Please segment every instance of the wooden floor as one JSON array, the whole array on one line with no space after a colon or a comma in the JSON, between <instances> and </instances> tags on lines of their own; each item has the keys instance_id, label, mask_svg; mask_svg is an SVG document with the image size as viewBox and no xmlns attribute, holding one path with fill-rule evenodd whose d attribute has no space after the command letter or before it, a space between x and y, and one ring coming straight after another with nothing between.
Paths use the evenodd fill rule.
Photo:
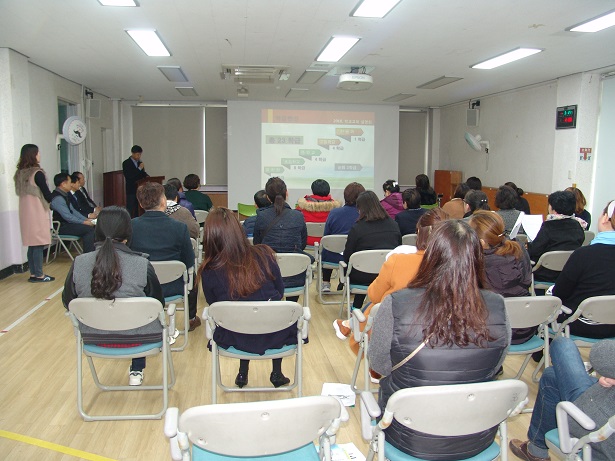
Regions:
<instances>
[{"instance_id":1,"label":"wooden floor","mask_svg":"<svg viewBox=\"0 0 615 461\"><path fill-rule=\"evenodd\" d=\"M0 317L0 458L7 460L146 460L153 461L170 459L167 441L163 434L163 421L83 422L76 409L76 374L75 337L61 301L61 289L71 261L66 257L61 257L45 268L45 272L57 278L53 283L27 284L28 274L17 274L0 281L1 306ZM322 306L316 301L315 284L311 288L310 304L312 315L309 344L304 348L304 395L319 395L323 382L349 382L355 359L347 344L337 339L331 326L339 310L333 305ZM202 326L190 334L190 343L186 351L172 353L178 382L170 392L170 406L178 406L181 412L189 407L211 403L209 355ZM97 391L85 367L84 391L85 407L93 412L133 411L153 411L159 404L159 393L155 391L139 392L104 393ZM365 454L368 448L360 436L359 406L349 409L350 420L340 429L338 443L352 442ZM218 393L218 403L291 398L296 392L256 393ZM114 361L100 361L102 378L127 383L128 360L124 366ZM270 362L252 362L249 378L251 383L269 384ZM529 415L520 415L509 423L509 437L525 438L529 419ZM160 357L148 359L144 383L151 383L160 377ZM518 357L510 357L505 361L503 378L513 377L521 361ZM232 382L237 372L237 363L227 360L222 362L225 381ZM531 383L532 361L523 377L530 385L532 406L537 386ZM294 360L285 359L282 366L286 375L292 376ZM202 294L199 300L199 315L204 304Z\"/></svg>"}]
</instances>

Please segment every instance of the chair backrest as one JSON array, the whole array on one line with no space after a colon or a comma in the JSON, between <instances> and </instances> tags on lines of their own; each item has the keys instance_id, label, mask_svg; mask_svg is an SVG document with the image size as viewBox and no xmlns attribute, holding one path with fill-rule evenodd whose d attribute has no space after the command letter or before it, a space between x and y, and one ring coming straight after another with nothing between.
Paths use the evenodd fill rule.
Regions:
<instances>
[{"instance_id":1,"label":"chair backrest","mask_svg":"<svg viewBox=\"0 0 615 461\"><path fill-rule=\"evenodd\" d=\"M69 312L73 315L83 324L100 330L117 331L132 329L147 325L157 319L163 310L163 306L157 299L145 297L140 298L118 298L114 300L107 300L91 298L77 298L72 300L69 304Z\"/></svg>"},{"instance_id":2,"label":"chair backrest","mask_svg":"<svg viewBox=\"0 0 615 461\"><path fill-rule=\"evenodd\" d=\"M594 239L595 235L595 233L591 231L584 231L584 235L585 235L583 244L582 245L582 246L586 246L590 244L590 242Z\"/></svg>"},{"instance_id":3,"label":"chair backrest","mask_svg":"<svg viewBox=\"0 0 615 461\"><path fill-rule=\"evenodd\" d=\"M526 296L522 297L509 297L504 300L510 323L512 328L527 328L537 326L549 321L553 321L562 305L560 298L552 296Z\"/></svg>"},{"instance_id":4,"label":"chair backrest","mask_svg":"<svg viewBox=\"0 0 615 461\"><path fill-rule=\"evenodd\" d=\"M198 406L188 409L179 417L178 431L185 433L193 444L205 450L222 455L236 457L255 457L279 454L297 449L317 439L331 426L338 423L342 413L341 403L333 397L327 396L311 396L283 400Z\"/></svg>"},{"instance_id":5,"label":"chair backrest","mask_svg":"<svg viewBox=\"0 0 615 461\"><path fill-rule=\"evenodd\" d=\"M411 234L407 234L402 236L402 243L403 245L407 245L416 246L417 235L418 234L415 233Z\"/></svg>"},{"instance_id":6,"label":"chair backrest","mask_svg":"<svg viewBox=\"0 0 615 461\"><path fill-rule=\"evenodd\" d=\"M605 324L615 324L615 295L607 295L603 296L597 296L588 298L581 302L581 303L577 309L579 311L579 315L589 320Z\"/></svg>"},{"instance_id":7,"label":"chair backrest","mask_svg":"<svg viewBox=\"0 0 615 461\"><path fill-rule=\"evenodd\" d=\"M276 258L281 271L282 277L289 277L306 272L311 266L311 262L310 257L304 254L296 253L277 253Z\"/></svg>"},{"instance_id":8,"label":"chair backrest","mask_svg":"<svg viewBox=\"0 0 615 461\"><path fill-rule=\"evenodd\" d=\"M211 304L208 308L209 316L215 324L234 332L248 334L263 334L280 331L291 326L297 322L303 314L303 307L296 302L282 301L222 301Z\"/></svg>"},{"instance_id":9,"label":"chair backrest","mask_svg":"<svg viewBox=\"0 0 615 461\"><path fill-rule=\"evenodd\" d=\"M306 222L307 231L307 235L310 237L323 237L325 224L324 222L322 223L310 222Z\"/></svg>"},{"instance_id":10,"label":"chair backrest","mask_svg":"<svg viewBox=\"0 0 615 461\"><path fill-rule=\"evenodd\" d=\"M195 217L198 223L201 224L206 220L208 213L207 211L201 210L195 210Z\"/></svg>"},{"instance_id":11,"label":"chair backrest","mask_svg":"<svg viewBox=\"0 0 615 461\"><path fill-rule=\"evenodd\" d=\"M350 256L349 263L349 274L352 269L371 274L378 274L386 259L386 255L393 249L382 249L378 250L365 250L354 253Z\"/></svg>"},{"instance_id":12,"label":"chair backrest","mask_svg":"<svg viewBox=\"0 0 615 461\"><path fill-rule=\"evenodd\" d=\"M198 254L198 245L199 245L196 239L192 238L190 238L190 239L193 249L195 256L195 260L197 259L196 255Z\"/></svg>"},{"instance_id":13,"label":"chair backrest","mask_svg":"<svg viewBox=\"0 0 615 461\"><path fill-rule=\"evenodd\" d=\"M174 281L183 276L186 271L186 267L184 263L180 261L172 260L174 261L152 261L151 263L161 284L169 283Z\"/></svg>"},{"instance_id":14,"label":"chair backrest","mask_svg":"<svg viewBox=\"0 0 615 461\"><path fill-rule=\"evenodd\" d=\"M257 207L253 204L248 204L238 203L238 214L241 215L248 217L255 216Z\"/></svg>"},{"instance_id":15,"label":"chair backrest","mask_svg":"<svg viewBox=\"0 0 615 461\"><path fill-rule=\"evenodd\" d=\"M527 245L528 243L528 238L526 234L520 234L518 233L515 237L515 238L519 243L523 245Z\"/></svg>"},{"instance_id":16,"label":"chair backrest","mask_svg":"<svg viewBox=\"0 0 615 461\"><path fill-rule=\"evenodd\" d=\"M563 268L573 251L550 251L542 254L536 264L532 270L535 271L541 267L555 271L561 272Z\"/></svg>"},{"instance_id":17,"label":"chair backrest","mask_svg":"<svg viewBox=\"0 0 615 461\"><path fill-rule=\"evenodd\" d=\"M327 235L322 237L319 244L321 248L334 253L341 253L344 251L347 239L347 235L338 234L340 235Z\"/></svg>"},{"instance_id":18,"label":"chair backrest","mask_svg":"<svg viewBox=\"0 0 615 461\"><path fill-rule=\"evenodd\" d=\"M472 434L494 427L506 420L508 416L527 396L528 388L524 382L514 379L466 384L418 387L405 389L395 392L388 401L383 418L388 420L393 417L401 424L413 430L439 436L456 436Z\"/></svg>"}]
</instances>

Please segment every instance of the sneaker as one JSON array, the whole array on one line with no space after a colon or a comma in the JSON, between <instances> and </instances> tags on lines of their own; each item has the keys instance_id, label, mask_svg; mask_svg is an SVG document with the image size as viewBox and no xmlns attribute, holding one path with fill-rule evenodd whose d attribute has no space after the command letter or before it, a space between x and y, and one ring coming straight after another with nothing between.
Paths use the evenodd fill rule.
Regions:
<instances>
[{"instance_id":1,"label":"sneaker","mask_svg":"<svg viewBox=\"0 0 615 461\"><path fill-rule=\"evenodd\" d=\"M330 293L331 291L331 286L330 282L322 282L322 286L321 291L323 293Z\"/></svg>"},{"instance_id":2,"label":"sneaker","mask_svg":"<svg viewBox=\"0 0 615 461\"><path fill-rule=\"evenodd\" d=\"M201 320L197 315L195 318L190 320L189 323L189 331L192 331L201 325Z\"/></svg>"},{"instance_id":3,"label":"sneaker","mask_svg":"<svg viewBox=\"0 0 615 461\"><path fill-rule=\"evenodd\" d=\"M132 386L139 386L142 384L143 380L143 371L130 370L129 375L129 385Z\"/></svg>"},{"instance_id":4,"label":"sneaker","mask_svg":"<svg viewBox=\"0 0 615 461\"><path fill-rule=\"evenodd\" d=\"M336 333L336 336L341 340L345 340L350 336L352 332L351 328L347 327L343 325L343 321L340 319L338 319L333 322L333 327Z\"/></svg>"},{"instance_id":5,"label":"sneaker","mask_svg":"<svg viewBox=\"0 0 615 461\"><path fill-rule=\"evenodd\" d=\"M538 457L531 454L528 449L529 441L522 441L518 439L512 439L509 444L510 449L514 455L523 460L528 461L550 461L550 457L548 456L545 458Z\"/></svg>"},{"instance_id":6,"label":"sneaker","mask_svg":"<svg viewBox=\"0 0 615 461\"><path fill-rule=\"evenodd\" d=\"M55 278L51 276L47 275L43 275L41 278L32 276L28 279L28 282L35 283L47 282L51 282L55 280Z\"/></svg>"}]
</instances>

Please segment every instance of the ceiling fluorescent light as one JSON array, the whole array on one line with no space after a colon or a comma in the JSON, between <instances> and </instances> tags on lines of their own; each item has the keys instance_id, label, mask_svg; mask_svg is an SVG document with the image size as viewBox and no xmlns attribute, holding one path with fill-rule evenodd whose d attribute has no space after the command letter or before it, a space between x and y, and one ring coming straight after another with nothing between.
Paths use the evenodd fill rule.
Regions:
<instances>
[{"instance_id":1,"label":"ceiling fluorescent light","mask_svg":"<svg viewBox=\"0 0 615 461\"><path fill-rule=\"evenodd\" d=\"M137 7L140 5L134 0L98 0L101 5L104 6L109 6L130 7Z\"/></svg>"},{"instance_id":2,"label":"ceiling fluorescent light","mask_svg":"<svg viewBox=\"0 0 615 461\"><path fill-rule=\"evenodd\" d=\"M175 87L176 90L183 96L199 96L196 92L193 87Z\"/></svg>"},{"instance_id":3,"label":"ceiling fluorescent light","mask_svg":"<svg viewBox=\"0 0 615 461\"><path fill-rule=\"evenodd\" d=\"M179 66L156 66L164 75L170 82L187 82L189 81L183 71Z\"/></svg>"},{"instance_id":4,"label":"ceiling fluorescent light","mask_svg":"<svg viewBox=\"0 0 615 461\"><path fill-rule=\"evenodd\" d=\"M292 88L286 93L285 98L298 98L306 96L309 89L305 88Z\"/></svg>"},{"instance_id":5,"label":"ceiling fluorescent light","mask_svg":"<svg viewBox=\"0 0 615 461\"><path fill-rule=\"evenodd\" d=\"M419 89L435 89L462 79L458 77L449 77L443 76L425 83L416 87Z\"/></svg>"},{"instance_id":6,"label":"ceiling fluorescent light","mask_svg":"<svg viewBox=\"0 0 615 461\"><path fill-rule=\"evenodd\" d=\"M383 100L385 102L396 102L404 100L415 96L415 94L405 93L400 93L398 94L390 97Z\"/></svg>"},{"instance_id":7,"label":"ceiling fluorescent light","mask_svg":"<svg viewBox=\"0 0 615 461\"><path fill-rule=\"evenodd\" d=\"M520 47L490 59L471 66L470 67L474 69L492 69L511 62L533 55L545 50L541 49L533 48L522 48Z\"/></svg>"},{"instance_id":8,"label":"ceiling fluorescent light","mask_svg":"<svg viewBox=\"0 0 615 461\"><path fill-rule=\"evenodd\" d=\"M329 41L325 47L321 52L316 59L316 61L335 62L339 61L360 39L356 37L338 36L333 36Z\"/></svg>"},{"instance_id":9,"label":"ceiling fluorescent light","mask_svg":"<svg viewBox=\"0 0 615 461\"><path fill-rule=\"evenodd\" d=\"M314 84L320 80L328 72L324 71L318 71L306 70L299 78L296 83L307 84Z\"/></svg>"},{"instance_id":10,"label":"ceiling fluorescent light","mask_svg":"<svg viewBox=\"0 0 615 461\"><path fill-rule=\"evenodd\" d=\"M401 0L361 0L351 12L349 16L357 17L382 18L388 14Z\"/></svg>"},{"instance_id":11,"label":"ceiling fluorescent light","mask_svg":"<svg viewBox=\"0 0 615 461\"><path fill-rule=\"evenodd\" d=\"M611 11L577 25L571 27L566 29L567 31L578 32L596 32L615 25L615 10Z\"/></svg>"},{"instance_id":12,"label":"ceiling fluorescent light","mask_svg":"<svg viewBox=\"0 0 615 461\"><path fill-rule=\"evenodd\" d=\"M162 42L156 31L157 30L125 30L129 35L148 56L170 56L171 54Z\"/></svg>"}]
</instances>

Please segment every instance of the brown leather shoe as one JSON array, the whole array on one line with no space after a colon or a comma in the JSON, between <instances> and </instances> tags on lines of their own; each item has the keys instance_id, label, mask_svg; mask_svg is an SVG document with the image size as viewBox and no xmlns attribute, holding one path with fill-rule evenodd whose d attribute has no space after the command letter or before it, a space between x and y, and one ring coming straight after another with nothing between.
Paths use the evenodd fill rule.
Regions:
<instances>
[{"instance_id":1,"label":"brown leather shoe","mask_svg":"<svg viewBox=\"0 0 615 461\"><path fill-rule=\"evenodd\" d=\"M533 455L529 452L528 447L529 441L522 441L518 439L512 439L509 444L509 446L513 454L519 458L526 461L550 461L550 457L543 458L537 457Z\"/></svg>"},{"instance_id":2,"label":"brown leather shoe","mask_svg":"<svg viewBox=\"0 0 615 461\"><path fill-rule=\"evenodd\" d=\"M192 331L201 325L201 320L197 315L195 318L190 320L189 323L189 331Z\"/></svg>"}]
</instances>

